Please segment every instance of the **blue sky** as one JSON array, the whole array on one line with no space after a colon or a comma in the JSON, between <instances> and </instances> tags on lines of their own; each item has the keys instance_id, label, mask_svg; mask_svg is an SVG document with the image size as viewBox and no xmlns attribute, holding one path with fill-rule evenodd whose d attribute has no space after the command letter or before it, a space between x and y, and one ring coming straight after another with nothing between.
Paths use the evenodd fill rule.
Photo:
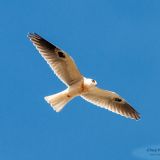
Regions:
<instances>
[{"instance_id":1,"label":"blue sky","mask_svg":"<svg viewBox=\"0 0 160 160\"><path fill-rule=\"evenodd\" d=\"M0 2L0 38L1 48L0 69L1 75L0 82L1 86L0 117L0 159L5 160L45 160L61 160L68 159L84 160L89 159L96 160L98 159L103 160L128 159L132 160L139 159L131 153L136 149L144 146L160 144L159 134L160 136L160 118L159 114L160 110L159 100L160 78L160 1L156 0L98 0L83 0L79 1L71 0L34 0L23 1L17 0L11 1L7 0ZM54 112L50 106L44 101L43 97L63 90L65 87L54 74L33 46L26 36L28 32L36 32L69 53L75 60L82 74L97 81L99 87L117 92L126 99L141 113L142 117L141 121L134 121L117 115L86 102L80 98L76 98L67 105L61 113Z\"/></svg>"}]
</instances>

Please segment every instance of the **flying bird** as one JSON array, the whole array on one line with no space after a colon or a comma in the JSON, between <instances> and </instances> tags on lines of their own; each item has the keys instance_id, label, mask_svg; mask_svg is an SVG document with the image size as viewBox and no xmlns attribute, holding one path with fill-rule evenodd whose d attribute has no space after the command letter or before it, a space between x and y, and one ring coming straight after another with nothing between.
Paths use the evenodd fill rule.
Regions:
<instances>
[{"instance_id":1,"label":"flying bird","mask_svg":"<svg viewBox=\"0 0 160 160\"><path fill-rule=\"evenodd\" d=\"M73 59L64 51L46 40L39 35L35 33L30 33L29 32L28 37L44 59L45 59L56 75L67 87L68 88L63 91L49 96L44 97L45 99L52 107L56 112L60 112L64 107L67 103L77 96L80 96L87 101L96 105L100 107L104 108L121 115L126 117L129 118L137 120L140 119L140 114L128 103L121 97L116 93L111 91L101 89L97 87L96 88L97 83L95 80L88 78L84 77L80 72L77 67Z\"/></svg>"}]
</instances>

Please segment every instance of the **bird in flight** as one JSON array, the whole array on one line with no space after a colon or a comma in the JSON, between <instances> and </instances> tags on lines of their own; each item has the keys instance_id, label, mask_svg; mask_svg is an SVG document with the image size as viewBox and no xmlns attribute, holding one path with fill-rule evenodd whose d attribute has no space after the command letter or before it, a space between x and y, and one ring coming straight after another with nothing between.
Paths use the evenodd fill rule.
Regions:
<instances>
[{"instance_id":1,"label":"bird in flight","mask_svg":"<svg viewBox=\"0 0 160 160\"><path fill-rule=\"evenodd\" d=\"M56 75L67 87L64 91L48 96L45 97L45 100L51 105L53 109L57 112L61 111L68 102L77 96L80 96L87 101L96 105L100 107L104 108L121 115L126 117L129 118L137 120L140 119L140 114L128 103L121 97L117 94L114 92L106 90L101 89L97 87L96 88L97 83L95 80L88 78L84 77L80 72L77 67L73 59L64 51L46 40L39 35L35 33L30 33L29 32L28 37L44 59L45 59Z\"/></svg>"}]
</instances>

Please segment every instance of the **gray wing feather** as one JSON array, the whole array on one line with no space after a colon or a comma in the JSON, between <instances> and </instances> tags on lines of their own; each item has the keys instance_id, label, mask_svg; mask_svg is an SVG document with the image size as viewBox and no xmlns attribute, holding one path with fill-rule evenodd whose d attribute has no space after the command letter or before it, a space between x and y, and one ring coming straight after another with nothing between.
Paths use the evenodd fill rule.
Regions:
<instances>
[{"instance_id":1,"label":"gray wing feather","mask_svg":"<svg viewBox=\"0 0 160 160\"><path fill-rule=\"evenodd\" d=\"M33 44L37 49L53 70L56 75L68 86L69 86L78 81L81 79L82 79L82 75L80 73L76 65L71 57L66 53L65 52L49 42L37 34L35 33L29 33L28 35L29 39L33 42Z\"/></svg>"},{"instance_id":2,"label":"gray wing feather","mask_svg":"<svg viewBox=\"0 0 160 160\"><path fill-rule=\"evenodd\" d=\"M140 119L140 114L129 104L122 98L117 94L115 93L110 91L106 91L96 87L93 88L81 96L83 98L89 102L101 107L109 110L116 113L126 117L129 118L136 119L136 120Z\"/></svg>"}]
</instances>

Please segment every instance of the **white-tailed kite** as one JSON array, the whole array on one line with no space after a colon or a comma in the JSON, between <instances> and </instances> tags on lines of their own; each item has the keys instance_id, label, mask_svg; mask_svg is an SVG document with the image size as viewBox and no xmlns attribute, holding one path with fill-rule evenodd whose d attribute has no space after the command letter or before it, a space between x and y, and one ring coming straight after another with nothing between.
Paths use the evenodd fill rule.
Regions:
<instances>
[{"instance_id":1,"label":"white-tailed kite","mask_svg":"<svg viewBox=\"0 0 160 160\"><path fill-rule=\"evenodd\" d=\"M67 89L59 93L48 96L45 97L45 99L53 108L56 112L57 112L61 111L66 104L76 96L80 96L87 101L92 103L100 107L104 108L128 118L131 118L136 120L140 119L140 116L138 112L133 108L122 98L117 94L114 92L109 91L101 89L97 87L96 86L97 82L94 80L89 78L85 78L79 71L76 65L71 57L65 52L56 46L52 44L37 34L35 33L29 33L28 35L29 39L33 42L33 44L37 49L53 70L54 72L59 78L67 87Z\"/></svg>"}]
</instances>

